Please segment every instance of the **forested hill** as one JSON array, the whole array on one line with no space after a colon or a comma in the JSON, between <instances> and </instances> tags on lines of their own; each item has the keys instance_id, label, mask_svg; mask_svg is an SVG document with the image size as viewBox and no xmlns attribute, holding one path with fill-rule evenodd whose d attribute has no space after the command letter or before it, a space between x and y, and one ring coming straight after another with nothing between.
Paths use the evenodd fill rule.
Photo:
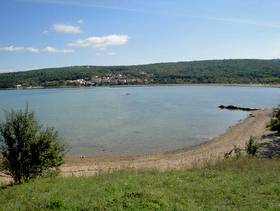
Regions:
<instances>
[{"instance_id":1,"label":"forested hill","mask_svg":"<svg viewBox=\"0 0 280 211\"><path fill-rule=\"evenodd\" d=\"M93 77L101 78L101 83L98 85L123 84L164 84L169 83L173 84L190 83L254 83L273 84L280 83L280 60L266 60L244 59L240 59L238 60L212 60L187 62L165 63L161 63L144 65L122 66L77 66L58 68L53 68L11 73L4 73L0 74L0 88L12 88L19 84L23 84L26 86L63 86L69 80L84 79L91 82ZM107 83L103 83L102 78L106 77Z\"/></svg>"}]
</instances>

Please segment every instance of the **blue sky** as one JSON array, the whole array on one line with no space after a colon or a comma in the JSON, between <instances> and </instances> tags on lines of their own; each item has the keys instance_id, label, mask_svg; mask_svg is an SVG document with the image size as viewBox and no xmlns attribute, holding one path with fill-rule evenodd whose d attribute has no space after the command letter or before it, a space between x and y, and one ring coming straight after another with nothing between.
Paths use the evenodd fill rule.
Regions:
<instances>
[{"instance_id":1,"label":"blue sky","mask_svg":"<svg viewBox=\"0 0 280 211\"><path fill-rule=\"evenodd\" d=\"M139 64L161 62L215 59L244 58L280 58L280 0L274 0L142 0L27 0L0 0L0 72L15 71L48 67L80 65L104 65Z\"/></svg>"}]
</instances>

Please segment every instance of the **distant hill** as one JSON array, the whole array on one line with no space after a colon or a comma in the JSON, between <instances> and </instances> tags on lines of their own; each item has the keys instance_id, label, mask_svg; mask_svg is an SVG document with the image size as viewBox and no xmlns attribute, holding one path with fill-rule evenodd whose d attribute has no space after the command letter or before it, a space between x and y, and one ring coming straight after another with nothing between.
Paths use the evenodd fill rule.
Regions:
<instances>
[{"instance_id":1,"label":"distant hill","mask_svg":"<svg viewBox=\"0 0 280 211\"><path fill-rule=\"evenodd\" d=\"M12 88L19 84L24 84L32 86L46 86L49 82L53 82L54 86L62 86L64 81L69 80L83 79L90 80L94 76L102 77L107 76L114 77L120 73L130 80L128 80L127 84L134 84L129 82L134 78L136 78L138 82L134 83L157 84L161 84L206 83L251 83L274 84L280 84L280 60L235 59L233 60L212 60L185 62L165 63L150 64L144 65L120 66L76 66L57 68L51 68L20 72L6 73L0 74L0 88Z\"/></svg>"}]
</instances>

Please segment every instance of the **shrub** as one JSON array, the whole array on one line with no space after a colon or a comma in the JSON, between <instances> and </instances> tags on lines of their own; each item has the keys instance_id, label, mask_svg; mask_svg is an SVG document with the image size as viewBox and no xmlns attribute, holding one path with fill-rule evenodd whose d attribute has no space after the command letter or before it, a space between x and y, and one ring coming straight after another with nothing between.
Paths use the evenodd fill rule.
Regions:
<instances>
[{"instance_id":1,"label":"shrub","mask_svg":"<svg viewBox=\"0 0 280 211\"><path fill-rule=\"evenodd\" d=\"M277 109L274 114L275 118L280 119L280 109Z\"/></svg>"},{"instance_id":2,"label":"shrub","mask_svg":"<svg viewBox=\"0 0 280 211\"><path fill-rule=\"evenodd\" d=\"M231 151L224 153L224 159L229 159L231 155L232 151L231 149Z\"/></svg>"},{"instance_id":3,"label":"shrub","mask_svg":"<svg viewBox=\"0 0 280 211\"><path fill-rule=\"evenodd\" d=\"M64 151L64 146L60 143L57 132L52 128L47 127L45 128L37 121L33 112L29 111L27 106L26 109L22 110L6 112L6 116L5 121L0 124L0 138L2 158L2 163L1 167L3 172L13 177L15 183L20 183L45 174L48 172L52 172L57 171L59 166L63 163Z\"/></svg>"},{"instance_id":4,"label":"shrub","mask_svg":"<svg viewBox=\"0 0 280 211\"><path fill-rule=\"evenodd\" d=\"M234 152L237 159L239 159L241 156L241 151L242 151L240 147L236 145L234 145Z\"/></svg>"},{"instance_id":5,"label":"shrub","mask_svg":"<svg viewBox=\"0 0 280 211\"><path fill-rule=\"evenodd\" d=\"M272 119L269 125L269 127L271 131L275 131L279 133L280 133L280 120L278 119Z\"/></svg>"},{"instance_id":6,"label":"shrub","mask_svg":"<svg viewBox=\"0 0 280 211\"><path fill-rule=\"evenodd\" d=\"M249 141L246 143L246 147L245 149L248 155L253 156L255 156L259 147L259 146L253 137L250 137Z\"/></svg>"},{"instance_id":7,"label":"shrub","mask_svg":"<svg viewBox=\"0 0 280 211\"><path fill-rule=\"evenodd\" d=\"M241 157L242 150L238 145L234 145L234 148L228 152L224 153L224 159L230 159L228 158L232 157L232 153L234 152L235 158L238 159Z\"/></svg>"},{"instance_id":8,"label":"shrub","mask_svg":"<svg viewBox=\"0 0 280 211\"><path fill-rule=\"evenodd\" d=\"M271 131L275 131L279 133L280 133L280 109L276 110L272 119L271 120L269 125L267 126L269 127Z\"/></svg>"}]
</instances>

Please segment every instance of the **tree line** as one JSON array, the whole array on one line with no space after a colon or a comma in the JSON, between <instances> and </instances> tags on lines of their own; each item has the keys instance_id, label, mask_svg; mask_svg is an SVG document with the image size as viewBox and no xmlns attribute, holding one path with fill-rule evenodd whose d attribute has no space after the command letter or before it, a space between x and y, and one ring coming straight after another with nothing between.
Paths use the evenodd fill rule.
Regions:
<instances>
[{"instance_id":1,"label":"tree line","mask_svg":"<svg viewBox=\"0 0 280 211\"><path fill-rule=\"evenodd\" d=\"M49 81L56 81L73 80L81 78L86 79L90 79L93 75L102 76L112 74L122 73L129 77L147 78L152 79L152 83L159 84L173 84L196 83L224 83L228 84L237 83L251 83L274 84L280 84L280 59L268 60L246 59L234 59L232 60L212 60L185 62L162 63L143 65L121 66L77 66L41 69L29 71L6 73L0 74L0 88L13 88L18 84L27 84L31 86L39 86Z\"/></svg>"}]
</instances>

